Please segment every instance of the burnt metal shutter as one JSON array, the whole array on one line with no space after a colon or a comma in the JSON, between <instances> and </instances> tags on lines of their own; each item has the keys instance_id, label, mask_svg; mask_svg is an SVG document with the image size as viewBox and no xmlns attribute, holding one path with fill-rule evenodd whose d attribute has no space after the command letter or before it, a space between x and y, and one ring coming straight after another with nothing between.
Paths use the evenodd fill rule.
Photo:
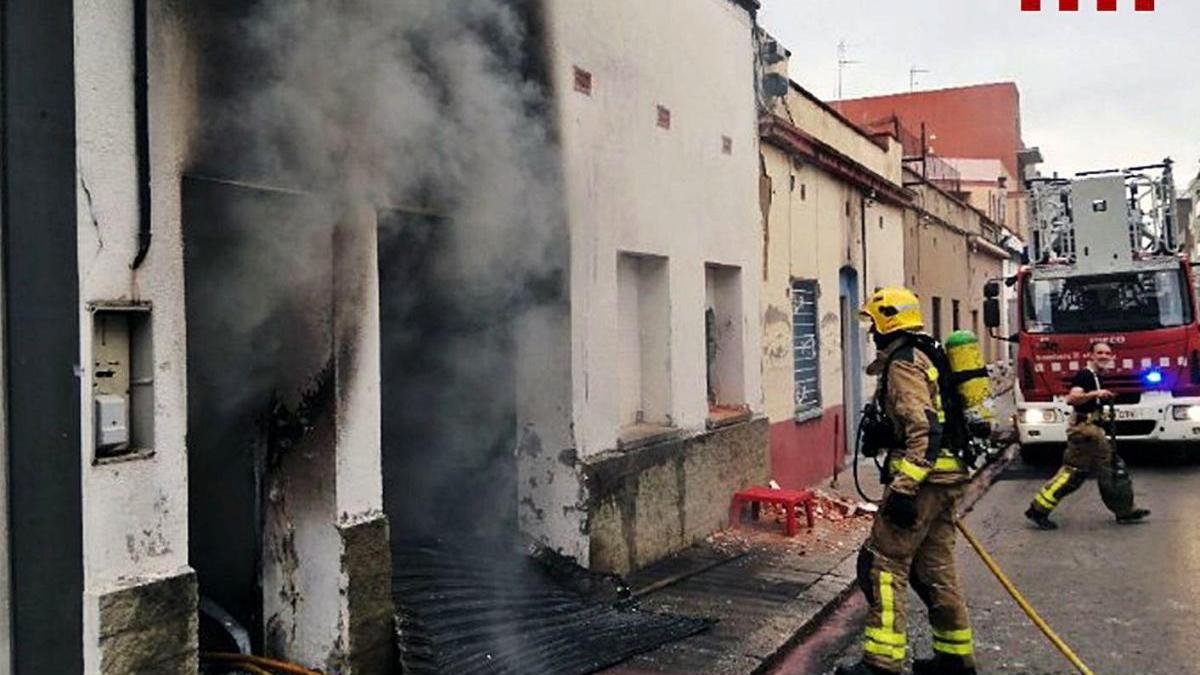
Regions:
<instances>
[{"instance_id":1,"label":"burnt metal shutter","mask_svg":"<svg viewBox=\"0 0 1200 675\"><path fill-rule=\"evenodd\" d=\"M819 296L818 282L814 280L794 280L792 284L794 386L795 420L800 421L812 419L822 414L820 382L820 342L817 301Z\"/></svg>"}]
</instances>

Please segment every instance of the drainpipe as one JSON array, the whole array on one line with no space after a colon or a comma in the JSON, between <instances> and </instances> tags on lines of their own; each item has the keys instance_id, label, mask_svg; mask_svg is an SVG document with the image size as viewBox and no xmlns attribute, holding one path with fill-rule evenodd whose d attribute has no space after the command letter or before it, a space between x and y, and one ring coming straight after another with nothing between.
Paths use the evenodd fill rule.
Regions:
<instances>
[{"instance_id":1,"label":"drainpipe","mask_svg":"<svg viewBox=\"0 0 1200 675\"><path fill-rule=\"evenodd\" d=\"M860 223L862 258L862 269L863 305L865 306L870 296L875 291L870 286L868 272L868 257L866 214L866 194L860 195Z\"/></svg>"},{"instance_id":2,"label":"drainpipe","mask_svg":"<svg viewBox=\"0 0 1200 675\"><path fill-rule=\"evenodd\" d=\"M140 267L149 251L152 237L151 222L151 203L148 94L148 75L147 4L146 0L134 0L134 49L135 139L137 158L137 183L139 210L137 254L130 266L134 271Z\"/></svg>"}]
</instances>

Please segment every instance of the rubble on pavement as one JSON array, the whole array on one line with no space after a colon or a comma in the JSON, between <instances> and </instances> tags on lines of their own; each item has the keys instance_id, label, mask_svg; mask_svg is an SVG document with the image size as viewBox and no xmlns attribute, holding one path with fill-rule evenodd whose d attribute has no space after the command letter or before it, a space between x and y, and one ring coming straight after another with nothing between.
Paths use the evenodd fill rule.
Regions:
<instances>
[{"instance_id":1,"label":"rubble on pavement","mask_svg":"<svg viewBox=\"0 0 1200 675\"><path fill-rule=\"evenodd\" d=\"M758 521L745 520L736 528L726 528L709 536L705 541L720 553L734 555L760 549L784 549L803 556L811 552L828 552L847 547L857 547L871 526L872 516L877 509L876 505L845 495L834 489L814 489L815 499L814 513L815 527L810 531L805 525L803 506L797 507L797 517L802 526L795 537L784 536L783 528L787 515L785 506L765 504L760 507ZM772 480L772 487L778 486Z\"/></svg>"}]
</instances>

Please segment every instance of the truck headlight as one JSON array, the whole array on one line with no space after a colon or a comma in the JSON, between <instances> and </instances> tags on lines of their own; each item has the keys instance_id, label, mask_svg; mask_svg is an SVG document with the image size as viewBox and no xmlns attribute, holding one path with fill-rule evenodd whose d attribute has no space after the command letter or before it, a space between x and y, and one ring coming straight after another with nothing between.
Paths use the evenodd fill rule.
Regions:
<instances>
[{"instance_id":1,"label":"truck headlight","mask_svg":"<svg viewBox=\"0 0 1200 675\"><path fill-rule=\"evenodd\" d=\"M1189 406L1174 406L1172 409L1172 416L1175 421L1186 421L1200 422L1200 405L1191 405Z\"/></svg>"},{"instance_id":2,"label":"truck headlight","mask_svg":"<svg viewBox=\"0 0 1200 675\"><path fill-rule=\"evenodd\" d=\"M1024 411L1023 419L1025 423L1031 425L1056 423L1060 421L1060 415L1058 410L1051 408L1031 408Z\"/></svg>"}]
</instances>

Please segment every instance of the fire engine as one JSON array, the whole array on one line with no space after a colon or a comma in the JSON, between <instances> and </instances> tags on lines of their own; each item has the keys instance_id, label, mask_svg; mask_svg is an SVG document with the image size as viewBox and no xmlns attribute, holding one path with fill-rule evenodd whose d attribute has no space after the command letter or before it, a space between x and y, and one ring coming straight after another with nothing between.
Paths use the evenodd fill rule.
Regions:
<instances>
[{"instance_id":1,"label":"fire engine","mask_svg":"<svg viewBox=\"0 0 1200 675\"><path fill-rule=\"evenodd\" d=\"M1027 455L1042 447L1064 445L1071 411L1064 401L1073 375L1086 366L1091 343L1108 342L1116 354L1116 369L1103 377L1104 387L1116 393L1116 433L1119 438L1159 443L1200 440L1200 344L1195 277L1175 210L1175 196L1170 159L1161 164L1078 174L1072 179L1034 179L1029 186L1030 235L1028 264L1003 282L1016 289L1016 334L1000 338L1018 344L1016 367L1017 428L1023 452ZM999 281L991 281L985 286L985 324L994 329L1000 325Z\"/></svg>"}]
</instances>

